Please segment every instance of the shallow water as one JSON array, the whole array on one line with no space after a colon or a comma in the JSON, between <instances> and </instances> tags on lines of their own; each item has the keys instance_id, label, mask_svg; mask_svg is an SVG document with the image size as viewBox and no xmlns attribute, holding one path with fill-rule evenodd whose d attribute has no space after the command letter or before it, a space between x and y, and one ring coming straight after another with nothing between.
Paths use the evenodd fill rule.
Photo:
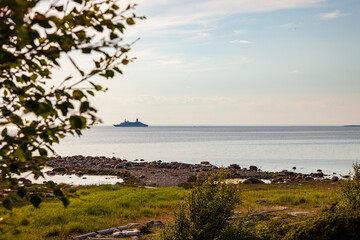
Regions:
<instances>
[{"instance_id":1,"label":"shallow water","mask_svg":"<svg viewBox=\"0 0 360 240\"><path fill-rule=\"evenodd\" d=\"M76 176L75 174L67 175L66 174L62 175L57 175L59 174L52 176L46 174L47 171L51 171L53 169L51 168L45 167L42 171L44 174L45 179L41 177L35 180L33 177L33 174L28 172L26 173L21 174L18 178L23 177L30 180L34 183L40 184L44 182L45 181L52 181L55 183L64 183L74 185L97 185L112 184L121 183L124 181L116 176L94 175L84 175L80 177Z\"/></svg>"},{"instance_id":2,"label":"shallow water","mask_svg":"<svg viewBox=\"0 0 360 240\"><path fill-rule=\"evenodd\" d=\"M243 168L253 164L265 171L272 171L291 170L295 166L297 171L305 173L316 172L317 168L328 174L335 172L339 174L348 174L354 162L360 160L360 128L353 127L329 126L258 127L159 127L137 128L116 128L112 126L96 126L89 130L85 130L82 138L69 136L54 148L58 155L65 156L76 155L117 157L128 160L143 159L147 161L161 160L167 162L176 161L190 163L198 163L206 161L219 166L227 166L234 163L238 164Z\"/></svg>"}]
</instances>

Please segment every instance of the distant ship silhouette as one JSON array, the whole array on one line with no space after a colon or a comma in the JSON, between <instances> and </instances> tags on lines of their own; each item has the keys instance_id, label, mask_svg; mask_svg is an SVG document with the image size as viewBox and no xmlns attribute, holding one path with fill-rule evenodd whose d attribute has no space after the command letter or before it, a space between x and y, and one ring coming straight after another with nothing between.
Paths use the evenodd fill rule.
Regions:
<instances>
[{"instance_id":1,"label":"distant ship silhouette","mask_svg":"<svg viewBox=\"0 0 360 240\"><path fill-rule=\"evenodd\" d=\"M125 118L124 122L123 122L119 124L115 124L112 126L117 127L148 127L148 125L141 122L136 119L136 121L134 122L127 121Z\"/></svg>"}]
</instances>

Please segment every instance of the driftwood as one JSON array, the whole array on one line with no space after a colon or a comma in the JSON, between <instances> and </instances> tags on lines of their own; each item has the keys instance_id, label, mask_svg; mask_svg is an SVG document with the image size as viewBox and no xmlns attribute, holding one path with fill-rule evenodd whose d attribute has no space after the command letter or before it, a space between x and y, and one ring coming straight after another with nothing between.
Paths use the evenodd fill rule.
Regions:
<instances>
[{"instance_id":1,"label":"driftwood","mask_svg":"<svg viewBox=\"0 0 360 240\"><path fill-rule=\"evenodd\" d=\"M285 209L271 210L265 211L258 213L249 215L251 216L249 217L256 217L260 218L264 216L264 214L275 212L290 210L293 210L289 208L283 208Z\"/></svg>"},{"instance_id":2,"label":"driftwood","mask_svg":"<svg viewBox=\"0 0 360 240\"><path fill-rule=\"evenodd\" d=\"M256 217L260 218L264 216L264 214L275 212L290 210L293 210L289 208L283 208L285 209L272 210L264 211L259 213L248 215L251 217ZM241 216L233 216L235 217L230 217L227 219L231 220L243 217Z\"/></svg>"},{"instance_id":3,"label":"driftwood","mask_svg":"<svg viewBox=\"0 0 360 240\"><path fill-rule=\"evenodd\" d=\"M98 234L96 232L93 232L89 233L82 235L74 237L73 238L74 240L81 239L87 239L87 238L96 236Z\"/></svg>"}]
</instances>

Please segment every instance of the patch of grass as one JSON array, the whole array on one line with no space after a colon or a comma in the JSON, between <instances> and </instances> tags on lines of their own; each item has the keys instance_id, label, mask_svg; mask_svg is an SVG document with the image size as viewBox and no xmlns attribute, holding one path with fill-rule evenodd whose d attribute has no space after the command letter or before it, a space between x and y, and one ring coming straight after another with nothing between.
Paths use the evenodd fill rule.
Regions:
<instances>
[{"instance_id":1,"label":"patch of grass","mask_svg":"<svg viewBox=\"0 0 360 240\"><path fill-rule=\"evenodd\" d=\"M104 185L102 186L94 186L79 190L79 198L72 198L69 206L65 209L59 201L52 200L44 202L40 205L40 209L36 209L29 205L13 209L12 214L11 221L14 225L19 222L24 218L29 219L32 223L27 226L22 226L18 228L22 233L15 235L7 234L0 237L0 239L48 239L49 236L53 239L63 239L71 235L72 236L103 229L127 224L134 221L138 221L142 222L159 217L166 218L173 213L174 209L186 195L187 191L181 188L161 188L151 189L113 185ZM0 216L5 216L11 213L0 208Z\"/></svg>"},{"instance_id":2,"label":"patch of grass","mask_svg":"<svg viewBox=\"0 0 360 240\"><path fill-rule=\"evenodd\" d=\"M7 234L0 236L0 239L50 239L64 239L85 233L135 222L144 223L149 220L171 220L175 209L189 191L179 187L149 189L145 188L119 185L104 185L100 186L91 186L78 188L78 198L72 198L69 206L65 209L59 200L46 199L40 206L40 210L22 202L12 212L12 216L7 224L2 224L1 227L5 228L21 222L24 218L29 220L31 225L18 227L21 233L16 235ZM245 213L253 213L286 207L302 211L317 212L325 207L331 206L336 196L335 191L338 185L328 181L321 182L297 183L239 185L242 203L235 210ZM279 221L284 222L289 221L294 218L286 216L286 211L275 214L282 217ZM10 212L0 208L0 217L6 219ZM279 229L279 233L286 233L289 229ZM279 224L273 225L280 228ZM261 204L255 203L261 200ZM264 229L270 226L264 225Z\"/></svg>"}]
</instances>

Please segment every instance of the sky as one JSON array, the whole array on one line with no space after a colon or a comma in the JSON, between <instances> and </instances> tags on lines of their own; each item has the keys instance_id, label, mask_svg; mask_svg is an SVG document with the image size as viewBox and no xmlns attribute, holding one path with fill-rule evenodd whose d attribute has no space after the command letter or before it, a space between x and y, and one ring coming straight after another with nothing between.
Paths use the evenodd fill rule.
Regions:
<instances>
[{"instance_id":1,"label":"sky","mask_svg":"<svg viewBox=\"0 0 360 240\"><path fill-rule=\"evenodd\" d=\"M139 37L141 38L133 47L129 55L137 58L134 62L122 69L124 74L101 83L110 89L106 93L99 94L93 100L103 124L108 125L121 122L125 119L133 121L137 118L150 126L157 125L329 125L360 124L360 0L189 0L137 0L136 14L146 16L147 20L139 21L125 32L125 42L131 42Z\"/></svg>"}]
</instances>

